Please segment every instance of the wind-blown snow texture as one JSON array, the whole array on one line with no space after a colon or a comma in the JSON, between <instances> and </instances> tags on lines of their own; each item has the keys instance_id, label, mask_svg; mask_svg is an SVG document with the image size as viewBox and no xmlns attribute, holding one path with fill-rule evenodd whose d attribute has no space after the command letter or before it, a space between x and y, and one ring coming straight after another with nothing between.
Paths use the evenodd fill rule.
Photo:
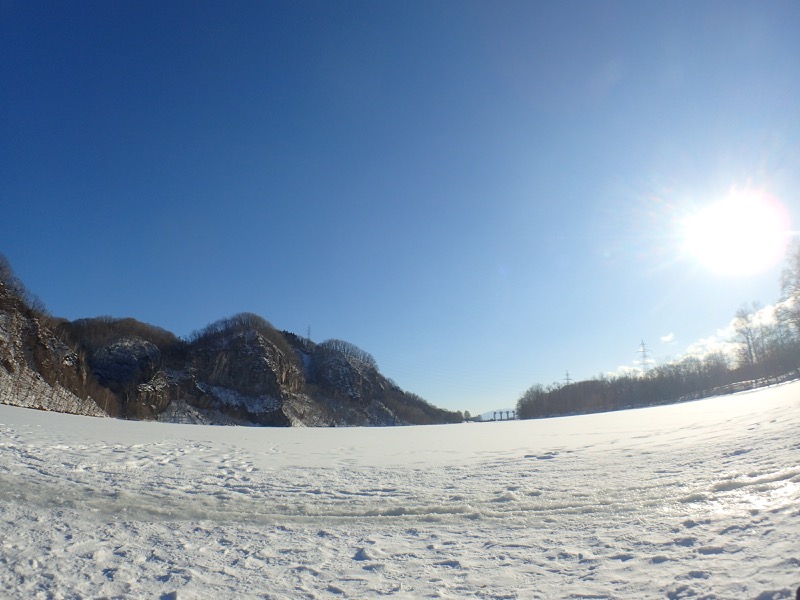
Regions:
<instances>
[{"instance_id":1,"label":"wind-blown snow texture","mask_svg":"<svg viewBox=\"0 0 800 600\"><path fill-rule=\"evenodd\" d=\"M800 578L800 382L767 390L666 407L538 421L378 429L279 429L194 426L96 419L0 406L0 595L16 598L130 597L193 598L471 597L490 598L791 598Z\"/></svg>"}]
</instances>

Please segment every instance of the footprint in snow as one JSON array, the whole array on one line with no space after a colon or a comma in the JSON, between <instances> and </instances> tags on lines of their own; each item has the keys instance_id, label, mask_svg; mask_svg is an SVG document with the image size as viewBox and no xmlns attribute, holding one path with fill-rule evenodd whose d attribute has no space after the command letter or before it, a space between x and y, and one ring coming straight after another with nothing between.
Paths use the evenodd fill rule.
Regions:
<instances>
[{"instance_id":1,"label":"footprint in snow","mask_svg":"<svg viewBox=\"0 0 800 600\"><path fill-rule=\"evenodd\" d=\"M374 561L379 560L382 556L382 552L374 548L369 548L363 547L359 548L353 557L353 560L358 561Z\"/></svg>"},{"instance_id":2,"label":"footprint in snow","mask_svg":"<svg viewBox=\"0 0 800 600\"><path fill-rule=\"evenodd\" d=\"M728 457L732 457L739 456L745 454L746 454L752 451L752 449L751 449L740 448L733 451L725 453L723 453L723 456Z\"/></svg>"},{"instance_id":3,"label":"footprint in snow","mask_svg":"<svg viewBox=\"0 0 800 600\"><path fill-rule=\"evenodd\" d=\"M458 560L448 560L444 561L433 563L437 566L448 567L448 568L461 569L463 568L461 564Z\"/></svg>"},{"instance_id":4,"label":"footprint in snow","mask_svg":"<svg viewBox=\"0 0 800 600\"><path fill-rule=\"evenodd\" d=\"M613 560L618 560L622 562L626 562L631 560L635 557L631 554L626 553L622 553L609 557Z\"/></svg>"},{"instance_id":5,"label":"footprint in snow","mask_svg":"<svg viewBox=\"0 0 800 600\"><path fill-rule=\"evenodd\" d=\"M346 595L345 591L339 587L332 585L327 586L327 591L333 594L340 595Z\"/></svg>"},{"instance_id":6,"label":"footprint in snow","mask_svg":"<svg viewBox=\"0 0 800 600\"><path fill-rule=\"evenodd\" d=\"M714 555L726 553L723 547L717 546L704 546L706 547L701 547L697 550L699 554L706 555Z\"/></svg>"},{"instance_id":7,"label":"footprint in snow","mask_svg":"<svg viewBox=\"0 0 800 600\"><path fill-rule=\"evenodd\" d=\"M530 454L523 457L527 459L534 458L538 460L550 460L555 458L559 454L556 452L551 452L547 452L541 455Z\"/></svg>"}]
</instances>

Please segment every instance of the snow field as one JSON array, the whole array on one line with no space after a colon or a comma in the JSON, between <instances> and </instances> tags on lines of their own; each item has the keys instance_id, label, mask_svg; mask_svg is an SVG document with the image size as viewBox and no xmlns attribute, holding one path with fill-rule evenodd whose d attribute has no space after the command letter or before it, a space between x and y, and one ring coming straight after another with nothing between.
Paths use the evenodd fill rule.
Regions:
<instances>
[{"instance_id":1,"label":"snow field","mask_svg":"<svg viewBox=\"0 0 800 600\"><path fill-rule=\"evenodd\" d=\"M0 596L12 598L150 597L155 598L628 598L792 598L800 572L800 382L766 390L666 407L537 421L373 429L264 429L130 422L65 415L0 406Z\"/></svg>"}]
</instances>

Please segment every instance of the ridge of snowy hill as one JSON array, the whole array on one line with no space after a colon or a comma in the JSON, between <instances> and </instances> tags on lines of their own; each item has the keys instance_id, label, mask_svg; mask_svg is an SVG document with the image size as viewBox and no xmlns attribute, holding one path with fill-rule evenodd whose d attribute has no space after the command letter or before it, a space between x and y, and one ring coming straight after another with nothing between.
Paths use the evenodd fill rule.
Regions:
<instances>
[{"instance_id":1,"label":"ridge of snowy hill","mask_svg":"<svg viewBox=\"0 0 800 600\"><path fill-rule=\"evenodd\" d=\"M244 313L213 323L184 341L166 330L131 319L96 318L71 321L51 318L28 301L23 287L7 271L0 278L0 403L77 414L203 424L281 426L331 426L424 424L460 422L462 414L437 408L416 395L403 390L381 374L371 355L340 339L317 344L288 332L280 332L258 315Z\"/></svg>"},{"instance_id":2,"label":"ridge of snowy hill","mask_svg":"<svg viewBox=\"0 0 800 600\"><path fill-rule=\"evenodd\" d=\"M0 406L0 595L11 599L100 597L197 598L518 598L523 599L594 598L694 598L790 600L800 582L800 401L800 382L750 392L652 408L551 419L424 427L333 429L212 427L96 419Z\"/></svg>"}]
</instances>

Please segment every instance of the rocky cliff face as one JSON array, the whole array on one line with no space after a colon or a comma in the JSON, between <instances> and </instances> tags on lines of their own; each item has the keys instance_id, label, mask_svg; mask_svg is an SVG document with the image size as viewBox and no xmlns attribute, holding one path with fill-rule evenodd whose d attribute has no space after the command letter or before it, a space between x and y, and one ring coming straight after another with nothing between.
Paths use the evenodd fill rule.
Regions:
<instances>
[{"instance_id":1,"label":"rocky cliff face","mask_svg":"<svg viewBox=\"0 0 800 600\"><path fill-rule=\"evenodd\" d=\"M0 278L0 403L80 414L195 423L284 426L390 425L457 422L460 414L436 408L415 395L403 391L380 374L372 357L348 343L334 340L320 344L277 330L260 316L244 313L215 323L185 341L166 331L131 319L96 318L70 322L54 319L31 307L17 287Z\"/></svg>"},{"instance_id":2,"label":"rocky cliff face","mask_svg":"<svg viewBox=\"0 0 800 600\"><path fill-rule=\"evenodd\" d=\"M51 321L29 308L24 301L0 280L0 403L93 416L103 416L115 411L115 399L110 392L96 385L83 357L73 348L61 341L49 326Z\"/></svg>"}]
</instances>

